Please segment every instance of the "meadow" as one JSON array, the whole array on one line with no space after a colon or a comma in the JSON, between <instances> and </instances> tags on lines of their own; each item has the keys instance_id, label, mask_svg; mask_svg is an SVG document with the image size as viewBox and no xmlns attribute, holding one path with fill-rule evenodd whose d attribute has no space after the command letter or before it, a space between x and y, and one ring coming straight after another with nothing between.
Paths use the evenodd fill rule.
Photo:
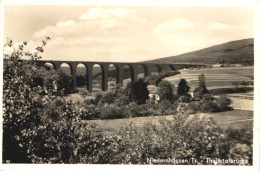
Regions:
<instances>
[{"instance_id":1,"label":"meadow","mask_svg":"<svg viewBox=\"0 0 260 171\"><path fill-rule=\"evenodd\" d=\"M100 133L105 135L109 135L114 133L119 129L124 126L129 124L132 123L138 128L142 128L147 122L151 122L157 125L159 124L159 120L162 119L173 120L173 117L170 115L166 116L159 116L139 117L137 118L119 119L95 120L85 120L81 122L86 123L96 123L98 128L97 127L96 133ZM216 121L218 126L224 130L230 127L235 129L239 129L243 127L253 126L253 111L245 110L234 110L228 111L210 114L203 113L199 114L196 114L200 117L198 118L207 117L211 117ZM193 118L193 115L189 116Z\"/></svg>"},{"instance_id":2,"label":"meadow","mask_svg":"<svg viewBox=\"0 0 260 171\"><path fill-rule=\"evenodd\" d=\"M191 92L192 91L198 86L198 76L203 73L205 75L207 88L210 90L212 89L236 87L233 83L237 82L246 81L253 82L254 78L254 67L252 66L249 66L245 67L232 67L214 68L210 68L192 69L190 70L186 69L180 70L181 74L172 77L168 77L164 79L172 83L172 84L177 86L180 79L185 78L191 88Z\"/></svg>"}]
</instances>

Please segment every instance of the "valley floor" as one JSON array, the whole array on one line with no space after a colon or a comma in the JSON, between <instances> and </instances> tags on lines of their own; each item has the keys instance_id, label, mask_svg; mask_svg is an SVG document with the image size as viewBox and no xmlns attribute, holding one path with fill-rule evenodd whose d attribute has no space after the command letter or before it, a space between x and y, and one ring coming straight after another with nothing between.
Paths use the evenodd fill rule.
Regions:
<instances>
[{"instance_id":1,"label":"valley floor","mask_svg":"<svg viewBox=\"0 0 260 171\"><path fill-rule=\"evenodd\" d=\"M245 110L239 110L235 109L230 111L222 112L211 114L204 113L198 114L199 118L206 117L211 117L216 121L218 126L223 129L227 129L229 127L236 129L239 129L243 127L252 127L253 125L253 111ZM173 120L173 117L169 115L170 116L158 116L140 117L136 118L120 119L98 120L85 120L81 122L88 123L96 123L98 127L97 132L102 134L109 135L114 133L120 128L128 124L132 123L138 128L139 128L143 127L146 122L151 122L155 124L159 124L159 119L162 119ZM190 116L193 117L193 115Z\"/></svg>"}]
</instances>

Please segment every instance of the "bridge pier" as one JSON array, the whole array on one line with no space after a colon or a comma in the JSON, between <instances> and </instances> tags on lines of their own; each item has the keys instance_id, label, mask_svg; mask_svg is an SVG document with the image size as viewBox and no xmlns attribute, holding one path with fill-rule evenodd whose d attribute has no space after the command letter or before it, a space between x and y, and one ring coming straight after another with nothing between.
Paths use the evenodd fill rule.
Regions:
<instances>
[{"instance_id":1,"label":"bridge pier","mask_svg":"<svg viewBox=\"0 0 260 171\"><path fill-rule=\"evenodd\" d=\"M116 68L116 84L120 84L123 85L123 66L121 65L117 65Z\"/></svg>"},{"instance_id":2,"label":"bridge pier","mask_svg":"<svg viewBox=\"0 0 260 171\"><path fill-rule=\"evenodd\" d=\"M71 74L73 81L73 92L76 92L77 83L76 78L77 77L76 74L76 69L77 65L73 64L71 64L70 68L71 66Z\"/></svg>"},{"instance_id":3,"label":"bridge pier","mask_svg":"<svg viewBox=\"0 0 260 171\"><path fill-rule=\"evenodd\" d=\"M152 71L151 72L151 68L146 66L144 66L144 77L150 76Z\"/></svg>"},{"instance_id":4,"label":"bridge pier","mask_svg":"<svg viewBox=\"0 0 260 171\"><path fill-rule=\"evenodd\" d=\"M100 65L102 70L102 89L103 91L107 91L108 89L108 67L110 66L106 65Z\"/></svg>"},{"instance_id":5,"label":"bridge pier","mask_svg":"<svg viewBox=\"0 0 260 171\"><path fill-rule=\"evenodd\" d=\"M131 81L132 83L136 81L137 81L138 75L138 65L131 65L130 69L131 67Z\"/></svg>"},{"instance_id":6,"label":"bridge pier","mask_svg":"<svg viewBox=\"0 0 260 171\"><path fill-rule=\"evenodd\" d=\"M60 69L60 67L61 63L53 63L54 68L56 69Z\"/></svg>"},{"instance_id":7,"label":"bridge pier","mask_svg":"<svg viewBox=\"0 0 260 171\"><path fill-rule=\"evenodd\" d=\"M91 64L86 64L87 68L86 66L87 70L87 89L91 94L92 92L92 84L93 78L92 73L93 65Z\"/></svg>"}]
</instances>

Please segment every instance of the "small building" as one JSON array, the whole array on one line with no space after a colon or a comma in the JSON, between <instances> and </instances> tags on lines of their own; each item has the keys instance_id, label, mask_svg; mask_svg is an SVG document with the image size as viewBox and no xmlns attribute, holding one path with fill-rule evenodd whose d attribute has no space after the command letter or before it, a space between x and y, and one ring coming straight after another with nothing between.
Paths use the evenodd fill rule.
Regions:
<instances>
[{"instance_id":1,"label":"small building","mask_svg":"<svg viewBox=\"0 0 260 171\"><path fill-rule=\"evenodd\" d=\"M240 64L231 64L231 66L236 67L240 67L244 65Z\"/></svg>"},{"instance_id":2,"label":"small building","mask_svg":"<svg viewBox=\"0 0 260 171\"><path fill-rule=\"evenodd\" d=\"M192 98L194 97L194 92L189 92Z\"/></svg>"},{"instance_id":3,"label":"small building","mask_svg":"<svg viewBox=\"0 0 260 171\"><path fill-rule=\"evenodd\" d=\"M154 85L148 85L147 88L149 92L149 98L151 101L158 102L160 101L160 96L158 94L158 88Z\"/></svg>"},{"instance_id":4,"label":"small building","mask_svg":"<svg viewBox=\"0 0 260 171\"><path fill-rule=\"evenodd\" d=\"M212 64L213 68L217 68L221 67L221 64L213 64L213 66Z\"/></svg>"}]
</instances>

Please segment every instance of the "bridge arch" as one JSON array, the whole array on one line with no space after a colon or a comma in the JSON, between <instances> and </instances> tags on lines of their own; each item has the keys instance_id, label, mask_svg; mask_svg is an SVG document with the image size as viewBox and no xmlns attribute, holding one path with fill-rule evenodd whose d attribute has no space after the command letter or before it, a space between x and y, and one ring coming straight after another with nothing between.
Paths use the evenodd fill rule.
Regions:
<instances>
[{"instance_id":1,"label":"bridge arch","mask_svg":"<svg viewBox=\"0 0 260 171\"><path fill-rule=\"evenodd\" d=\"M77 83L76 82L76 69L77 63L66 62L62 62L59 67L62 71L63 70L64 73L72 77L72 82L73 90L71 91L76 92ZM69 67L69 71L63 66L67 66L66 65Z\"/></svg>"},{"instance_id":2,"label":"bridge arch","mask_svg":"<svg viewBox=\"0 0 260 171\"><path fill-rule=\"evenodd\" d=\"M161 66L157 64L154 65L154 66L157 70L158 73L162 72L163 69L162 66Z\"/></svg>"},{"instance_id":3,"label":"bridge arch","mask_svg":"<svg viewBox=\"0 0 260 171\"><path fill-rule=\"evenodd\" d=\"M64 62L60 64L60 69L66 74L70 76L74 75L73 74L73 71L72 64L65 62Z\"/></svg>"},{"instance_id":4,"label":"bridge arch","mask_svg":"<svg viewBox=\"0 0 260 171\"><path fill-rule=\"evenodd\" d=\"M177 71L176 67L174 65L170 64L171 65L167 65L174 71Z\"/></svg>"},{"instance_id":5,"label":"bridge arch","mask_svg":"<svg viewBox=\"0 0 260 171\"><path fill-rule=\"evenodd\" d=\"M87 71L88 73L87 65L86 65L83 63L79 63L75 65L76 69L76 84L77 82L76 86L78 87L85 86L87 85Z\"/></svg>"},{"instance_id":6,"label":"bridge arch","mask_svg":"<svg viewBox=\"0 0 260 171\"><path fill-rule=\"evenodd\" d=\"M108 67L108 84L109 88L112 88L116 86L114 85L116 85L118 81L117 82L118 76L118 66L117 66L114 64L109 64Z\"/></svg>"},{"instance_id":7,"label":"bridge arch","mask_svg":"<svg viewBox=\"0 0 260 171\"><path fill-rule=\"evenodd\" d=\"M100 64L99 63L95 63L94 65L93 63L92 72L92 76L93 80L92 83L93 91L102 90L103 78L104 67Z\"/></svg>"},{"instance_id":8,"label":"bridge arch","mask_svg":"<svg viewBox=\"0 0 260 171\"><path fill-rule=\"evenodd\" d=\"M137 74L138 74L137 70L137 66L132 64L125 64L123 67L123 74L125 77L123 78L129 78L130 76L131 82L133 82L137 80Z\"/></svg>"},{"instance_id":9,"label":"bridge arch","mask_svg":"<svg viewBox=\"0 0 260 171\"><path fill-rule=\"evenodd\" d=\"M47 69L49 70L52 69L57 69L54 63L50 62L46 62L42 65Z\"/></svg>"},{"instance_id":10,"label":"bridge arch","mask_svg":"<svg viewBox=\"0 0 260 171\"><path fill-rule=\"evenodd\" d=\"M144 78L150 75L150 70L148 66L144 64L139 64L138 67L138 78Z\"/></svg>"}]
</instances>

